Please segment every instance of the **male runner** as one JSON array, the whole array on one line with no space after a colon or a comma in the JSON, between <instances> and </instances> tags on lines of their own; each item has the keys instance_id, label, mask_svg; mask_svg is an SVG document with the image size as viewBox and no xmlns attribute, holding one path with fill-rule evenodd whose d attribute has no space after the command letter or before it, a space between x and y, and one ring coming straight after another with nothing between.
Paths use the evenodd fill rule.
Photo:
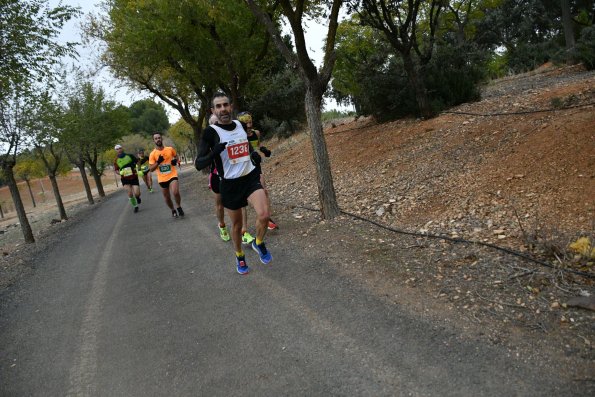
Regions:
<instances>
[{"instance_id":1,"label":"male runner","mask_svg":"<svg viewBox=\"0 0 595 397\"><path fill-rule=\"evenodd\" d=\"M261 134L260 131L253 128L253 122L251 113L247 111L238 113L237 119L246 125L243 127L246 129L248 140L255 152L256 151L260 150L267 158L271 156L271 151L264 146L260 146L260 138ZM260 174L260 181L265 191L270 209L271 208L270 201L270 196L267 188L260 164L257 167ZM278 229L278 225L270 217L268 224L268 229L271 230ZM244 222L247 222L247 216L245 212Z\"/></svg>"},{"instance_id":2,"label":"male runner","mask_svg":"<svg viewBox=\"0 0 595 397\"><path fill-rule=\"evenodd\" d=\"M144 149L140 148L137 153L138 157L138 161L136 165L137 174L142 178L150 193L153 193L152 182L152 177L149 170L149 162L148 164L149 159L144 153Z\"/></svg>"},{"instance_id":3,"label":"male runner","mask_svg":"<svg viewBox=\"0 0 595 397\"><path fill-rule=\"evenodd\" d=\"M220 178L220 187L222 202L232 222L232 236L236 257L236 269L239 274L247 274L250 269L246 262L245 255L242 249L241 235L242 227L242 214L241 209L249 203L254 209L256 213L256 225L257 235L256 239L252 244L252 248L258 253L262 263L267 264L272 260L272 255L267 249L264 242L269 216L269 210L266 196L254 163L258 163L261 159L258 153L254 152L247 139L247 135L240 122L232 119L232 106L228 96L223 93L216 93L213 97L211 111L217 116L218 122L205 128L198 146L198 155L195 161L195 167L199 170L206 168L214 161Z\"/></svg>"},{"instance_id":4,"label":"male runner","mask_svg":"<svg viewBox=\"0 0 595 397\"><path fill-rule=\"evenodd\" d=\"M219 222L218 225L221 239L224 241L229 241L230 237L224 220L224 208L222 203L219 185L220 185L220 179L214 162L210 165L209 180L209 189L215 193L215 200L216 214ZM241 234L243 244L250 244L254 241L254 237L247 231L247 216L246 207L242 207L243 220ZM209 126L218 122L216 115L212 114L209 119Z\"/></svg>"},{"instance_id":5,"label":"male runner","mask_svg":"<svg viewBox=\"0 0 595 397\"><path fill-rule=\"evenodd\" d=\"M150 154L149 159L149 172L157 171L158 182L162 189L162 193L166 204L172 212L172 217L184 216L184 212L181 207L181 198L179 190L178 174L177 169L178 160L176 151L171 147L163 145L162 137L161 133L157 132L153 134L153 140L156 147ZM172 193L176 202L177 210L175 209L171 198Z\"/></svg>"},{"instance_id":6,"label":"male runner","mask_svg":"<svg viewBox=\"0 0 595 397\"><path fill-rule=\"evenodd\" d=\"M134 209L134 213L138 212L139 208L138 206L141 202L139 182L136 169L137 158L133 155L124 153L122 145L116 144L115 148L117 156L114 162L114 172L121 177L122 186L126 189L130 202Z\"/></svg>"},{"instance_id":7,"label":"male runner","mask_svg":"<svg viewBox=\"0 0 595 397\"><path fill-rule=\"evenodd\" d=\"M230 236L226 224L225 226L224 212L224 208L221 200L220 187L220 179L217 173L217 170L214 162L210 165L210 170L208 178L209 184L209 189L212 190L215 195L215 204L216 214L218 222L218 226L220 237L223 241L229 241L231 237ZM209 125L215 124L217 122L217 118L213 113L209 119Z\"/></svg>"}]
</instances>

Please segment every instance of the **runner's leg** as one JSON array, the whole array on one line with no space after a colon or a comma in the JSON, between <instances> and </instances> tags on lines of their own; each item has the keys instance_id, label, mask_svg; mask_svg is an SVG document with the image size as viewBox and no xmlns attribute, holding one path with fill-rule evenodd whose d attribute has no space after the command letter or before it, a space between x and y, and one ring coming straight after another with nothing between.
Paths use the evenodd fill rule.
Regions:
<instances>
[{"instance_id":1,"label":"runner's leg","mask_svg":"<svg viewBox=\"0 0 595 397\"><path fill-rule=\"evenodd\" d=\"M216 214L219 225L221 227L225 226L224 215L224 208L221 199L221 194L219 193L215 193L215 200Z\"/></svg>"},{"instance_id":2,"label":"runner's leg","mask_svg":"<svg viewBox=\"0 0 595 397\"><path fill-rule=\"evenodd\" d=\"M241 209L235 210L225 209L232 223L232 238L234 247L236 254L242 252L241 232L242 226L242 216Z\"/></svg>"},{"instance_id":3,"label":"runner's leg","mask_svg":"<svg viewBox=\"0 0 595 397\"><path fill-rule=\"evenodd\" d=\"M257 241L261 243L264 239L267 229L269 219L270 215L270 212L264 189L258 189L251 194L247 199L250 204L254 209L256 213L256 225Z\"/></svg>"},{"instance_id":4,"label":"runner's leg","mask_svg":"<svg viewBox=\"0 0 595 397\"><path fill-rule=\"evenodd\" d=\"M242 221L243 219L241 234L243 235L247 230L248 221L247 218L248 218L247 213L247 207L244 207L241 209L242 213Z\"/></svg>"},{"instance_id":5,"label":"runner's leg","mask_svg":"<svg viewBox=\"0 0 595 397\"><path fill-rule=\"evenodd\" d=\"M179 190L179 181L177 180L172 180L170 184L170 189L174 197L177 207L181 207L181 196Z\"/></svg>"},{"instance_id":6,"label":"runner's leg","mask_svg":"<svg viewBox=\"0 0 595 397\"><path fill-rule=\"evenodd\" d=\"M166 205L173 211L174 209L172 199L171 201L170 191L169 187L165 188L161 188L162 192Z\"/></svg>"}]
</instances>

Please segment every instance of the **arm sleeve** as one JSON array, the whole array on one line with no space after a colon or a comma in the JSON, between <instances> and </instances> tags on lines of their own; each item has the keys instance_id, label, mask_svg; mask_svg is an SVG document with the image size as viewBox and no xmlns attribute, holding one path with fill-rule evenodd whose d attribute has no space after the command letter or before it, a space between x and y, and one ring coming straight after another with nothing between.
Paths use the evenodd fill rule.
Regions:
<instances>
[{"instance_id":1,"label":"arm sleeve","mask_svg":"<svg viewBox=\"0 0 595 397\"><path fill-rule=\"evenodd\" d=\"M214 155L212 151L213 147L219 142L219 138L215 130L210 127L206 127L197 146L197 157L195 161L195 166L197 170L201 170L211 165L214 159Z\"/></svg>"}]
</instances>

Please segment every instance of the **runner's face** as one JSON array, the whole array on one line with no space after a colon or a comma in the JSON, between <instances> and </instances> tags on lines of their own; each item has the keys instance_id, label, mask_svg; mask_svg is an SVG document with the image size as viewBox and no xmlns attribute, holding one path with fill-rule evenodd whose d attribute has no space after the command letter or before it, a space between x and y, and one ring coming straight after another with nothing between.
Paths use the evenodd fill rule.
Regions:
<instances>
[{"instance_id":1,"label":"runner's face","mask_svg":"<svg viewBox=\"0 0 595 397\"><path fill-rule=\"evenodd\" d=\"M156 133L153 137L153 140L155 144L157 147L161 147L162 145L162 139L161 135L157 134Z\"/></svg>"},{"instance_id":2,"label":"runner's face","mask_svg":"<svg viewBox=\"0 0 595 397\"><path fill-rule=\"evenodd\" d=\"M213 102L212 112L216 115L218 120L220 124L230 124L232 121L231 115L232 107L227 97L216 97Z\"/></svg>"}]
</instances>

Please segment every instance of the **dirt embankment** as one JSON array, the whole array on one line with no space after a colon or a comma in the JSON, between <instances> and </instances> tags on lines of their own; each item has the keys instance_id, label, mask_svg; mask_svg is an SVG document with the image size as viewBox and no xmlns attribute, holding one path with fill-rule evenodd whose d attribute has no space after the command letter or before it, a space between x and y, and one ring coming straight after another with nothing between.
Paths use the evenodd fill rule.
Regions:
<instances>
[{"instance_id":1,"label":"dirt embankment","mask_svg":"<svg viewBox=\"0 0 595 397\"><path fill-rule=\"evenodd\" d=\"M337 120L324 129L340 209L395 230L438 235L500 246L530 255L556 268L551 268L484 246L396 233L346 215L330 222L320 220L320 214L303 208L318 208L318 193L309 137L305 133L283 141L269 143L274 155L263 165L281 228L278 239L288 227L301 228L293 240L302 244L303 252L317 252L336 259L338 266L396 304L408 305L424 316L457 325L492 343L508 343L515 354L535 359L538 350L543 362L563 362L578 372L569 376L593 380L594 311L572 305L578 301L592 306L595 292L593 279L559 270L565 268L595 275L593 260L569 251L568 244L583 235L595 242L595 74L577 67L561 68L547 67L532 73L496 81L485 87L482 101L459 106L431 120L401 120L379 124L368 118Z\"/></svg>"}]
</instances>

